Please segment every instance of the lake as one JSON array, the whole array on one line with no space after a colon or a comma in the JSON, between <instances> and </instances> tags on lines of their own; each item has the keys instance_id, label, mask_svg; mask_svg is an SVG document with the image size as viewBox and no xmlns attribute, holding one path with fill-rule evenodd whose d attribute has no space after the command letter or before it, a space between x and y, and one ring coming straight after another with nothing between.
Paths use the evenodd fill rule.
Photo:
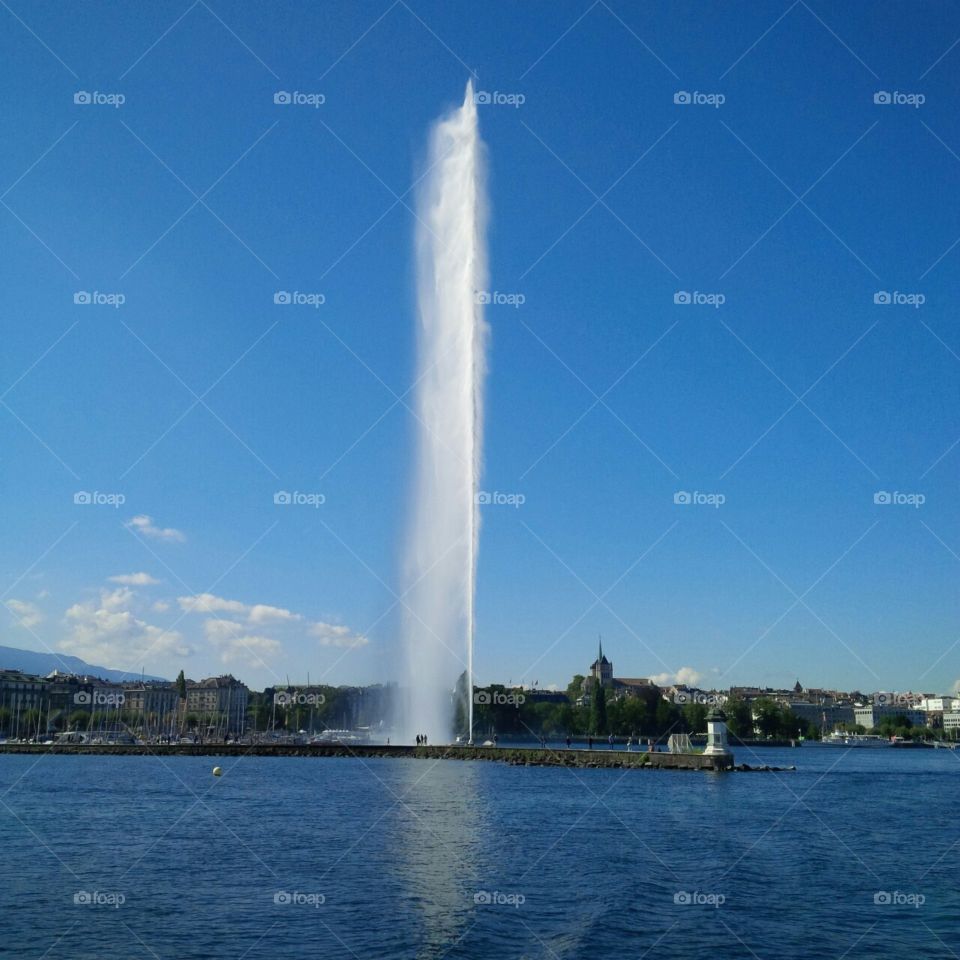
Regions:
<instances>
[{"instance_id":1,"label":"lake","mask_svg":"<svg viewBox=\"0 0 960 960\"><path fill-rule=\"evenodd\" d=\"M3 949L18 957L174 958L245 957L475 958L720 957L955 957L960 953L960 896L956 877L960 835L954 804L960 782L960 755L948 751L808 747L737 752L737 762L799 767L796 772L711 774L698 772L515 767L489 762L371 759L0 756Z\"/></svg>"}]
</instances>

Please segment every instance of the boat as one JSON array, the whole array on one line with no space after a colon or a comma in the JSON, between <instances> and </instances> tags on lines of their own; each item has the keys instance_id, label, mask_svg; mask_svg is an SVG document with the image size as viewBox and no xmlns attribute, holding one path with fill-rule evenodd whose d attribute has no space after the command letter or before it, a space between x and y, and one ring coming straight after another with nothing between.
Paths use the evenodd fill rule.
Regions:
<instances>
[{"instance_id":1,"label":"boat","mask_svg":"<svg viewBox=\"0 0 960 960\"><path fill-rule=\"evenodd\" d=\"M856 734L835 730L820 741L823 745L862 748L889 747L892 743L886 738L876 734Z\"/></svg>"}]
</instances>

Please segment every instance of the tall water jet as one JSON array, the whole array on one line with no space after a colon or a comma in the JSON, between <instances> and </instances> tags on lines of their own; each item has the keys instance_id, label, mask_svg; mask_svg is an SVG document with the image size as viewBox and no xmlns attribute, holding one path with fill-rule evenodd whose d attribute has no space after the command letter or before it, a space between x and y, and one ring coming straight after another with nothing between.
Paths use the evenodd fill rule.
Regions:
<instances>
[{"instance_id":1,"label":"tall water jet","mask_svg":"<svg viewBox=\"0 0 960 960\"><path fill-rule=\"evenodd\" d=\"M438 743L448 741L453 727L453 692L459 676L465 672L468 728L473 733L473 695L474 602L479 524L477 498L481 459L483 392L487 330L483 315L486 263L485 243L486 213L484 147L480 137L472 83L468 83L463 105L436 123L432 130L426 172L417 205L418 372L416 381L417 461L405 573L404 630L409 701L403 726L407 740L419 733Z\"/></svg>"}]
</instances>

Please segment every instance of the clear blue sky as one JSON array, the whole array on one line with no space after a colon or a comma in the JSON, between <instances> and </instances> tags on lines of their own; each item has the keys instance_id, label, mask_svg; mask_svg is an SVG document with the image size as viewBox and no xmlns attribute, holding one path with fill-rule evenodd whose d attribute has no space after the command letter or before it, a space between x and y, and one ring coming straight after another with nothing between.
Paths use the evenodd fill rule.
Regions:
<instances>
[{"instance_id":1,"label":"clear blue sky","mask_svg":"<svg viewBox=\"0 0 960 960\"><path fill-rule=\"evenodd\" d=\"M228 669L257 687L283 677L362 683L392 678L400 613L394 605L409 489L414 335L411 190L432 120L458 100L472 69L482 91L523 95L523 104L486 103L479 113L490 156L491 288L524 296L522 306L493 305L484 489L524 495L523 506L485 506L478 588L478 680L564 683L591 663L598 632L619 676L700 675L703 682L948 690L960 676L958 465L960 157L960 10L938 3L708 3L407 4L63 3L11 0L0 8L3 349L0 353L3 532L0 572L10 611L0 638L8 645L66 650L110 666L197 677ZM276 490L324 494L322 506L273 504ZM274 304L279 290L324 294L323 306ZM123 494L123 505L73 504L76 491ZM723 505L673 503L678 490L723 495ZM874 504L877 491L923 494L923 504ZM323 105L273 103L276 91L324 95ZM123 305L73 303L79 291L123 295ZM674 303L678 291L723 295L722 305ZM878 291L923 294L923 304L873 302ZM678 92L723 95L723 104L673 102ZM78 90L125 101L74 104ZM879 90L926 101L875 104Z\"/></svg>"}]
</instances>

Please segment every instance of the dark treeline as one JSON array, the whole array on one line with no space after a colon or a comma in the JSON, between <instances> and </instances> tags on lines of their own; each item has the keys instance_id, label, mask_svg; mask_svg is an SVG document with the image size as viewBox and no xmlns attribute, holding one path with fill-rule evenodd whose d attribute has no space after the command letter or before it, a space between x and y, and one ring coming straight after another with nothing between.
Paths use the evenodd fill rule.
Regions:
<instances>
[{"instance_id":1,"label":"dark treeline","mask_svg":"<svg viewBox=\"0 0 960 960\"><path fill-rule=\"evenodd\" d=\"M706 733L706 719L711 707L701 702L674 703L663 697L663 690L653 685L632 695L608 700L606 691L601 687L595 695L578 705L583 677L576 676L568 687L566 695L540 694L495 685L476 692L474 708L474 738L494 735L546 737L581 736L602 736L660 738L673 733ZM729 731L734 737L792 738L803 737L818 738L821 731L771 699L761 698L751 703L729 698L723 705ZM465 710L461 707L457 712L457 728L462 733L466 732Z\"/></svg>"}]
</instances>

